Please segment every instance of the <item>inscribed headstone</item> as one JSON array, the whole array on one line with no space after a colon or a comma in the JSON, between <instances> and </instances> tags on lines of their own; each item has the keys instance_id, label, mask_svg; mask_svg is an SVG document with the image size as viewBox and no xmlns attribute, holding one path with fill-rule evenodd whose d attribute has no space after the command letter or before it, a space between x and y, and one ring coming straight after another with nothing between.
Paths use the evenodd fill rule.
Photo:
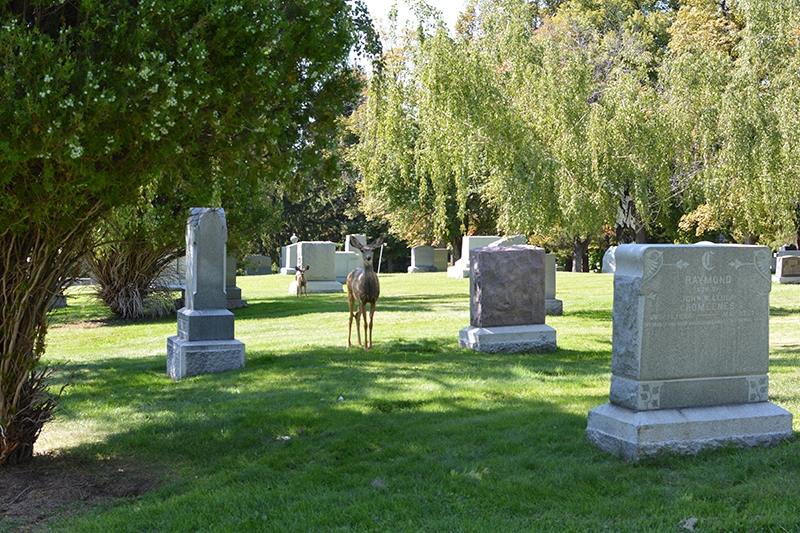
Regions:
<instances>
[{"instance_id":1,"label":"inscribed headstone","mask_svg":"<svg viewBox=\"0 0 800 533\"><path fill-rule=\"evenodd\" d=\"M224 213L221 209L192 208L187 226L186 239L187 284L186 293L186 307L193 310L212 309L224 309L226 300L225 284L226 280L226 252L227 230Z\"/></svg>"},{"instance_id":2,"label":"inscribed headstone","mask_svg":"<svg viewBox=\"0 0 800 533\"><path fill-rule=\"evenodd\" d=\"M796 255L785 254L777 257L776 262L776 280L780 283L800 283L800 254Z\"/></svg>"},{"instance_id":3,"label":"inscribed headstone","mask_svg":"<svg viewBox=\"0 0 800 533\"><path fill-rule=\"evenodd\" d=\"M616 249L610 402L590 412L587 435L602 448L632 459L669 449L684 453L723 443L769 442L786 438L786 412L775 406L768 404L770 253L764 246L710 245L626 245ZM686 410L703 409L687 417Z\"/></svg>"}]
</instances>

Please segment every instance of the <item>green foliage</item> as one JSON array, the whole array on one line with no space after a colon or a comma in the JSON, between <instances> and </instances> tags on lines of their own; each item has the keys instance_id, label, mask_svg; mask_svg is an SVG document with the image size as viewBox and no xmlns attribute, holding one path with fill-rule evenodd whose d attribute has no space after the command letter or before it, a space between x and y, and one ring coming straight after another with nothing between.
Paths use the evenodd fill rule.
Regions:
<instances>
[{"instance_id":1,"label":"green foliage","mask_svg":"<svg viewBox=\"0 0 800 533\"><path fill-rule=\"evenodd\" d=\"M766 243L800 239L800 191L797 78L800 68L800 24L797 1L678 1L582 0L531 3L521 0L473 0L466 5L452 38L439 26L425 22L390 41L397 45L386 53L387 70L376 72L356 123L361 144L352 150L370 214L385 219L395 231L425 239L477 231L470 219L493 222L501 232L543 236L570 235L579 241L607 226L614 227L618 242L647 239L671 242L682 238L678 220L701 206L708 206L729 239L761 238Z\"/></svg>"},{"instance_id":2,"label":"green foliage","mask_svg":"<svg viewBox=\"0 0 800 533\"><path fill-rule=\"evenodd\" d=\"M376 52L376 43L364 4L333 0L314 2L199 0L142 3L119 0L88 0L79 2L5 2L0 8L0 53L4 67L0 77L0 240L4 250L2 270L4 304L2 308L0 394L0 428L11 436L20 394L44 350L45 315L53 295L69 282L80 259L91 246L93 233L100 218L116 207L134 204L154 194L179 192L192 201L208 197L225 202L226 191L255 192L265 182L278 182L289 188L301 188L305 177L320 170L328 176L338 163L329 150L336 142L337 116L357 97L361 81L348 63L351 49ZM3 438L0 465L21 445ZM161 180L154 192L145 190L156 180ZM108 217L124 218L124 211ZM22 447L33 447L30 439Z\"/></svg>"}]
</instances>

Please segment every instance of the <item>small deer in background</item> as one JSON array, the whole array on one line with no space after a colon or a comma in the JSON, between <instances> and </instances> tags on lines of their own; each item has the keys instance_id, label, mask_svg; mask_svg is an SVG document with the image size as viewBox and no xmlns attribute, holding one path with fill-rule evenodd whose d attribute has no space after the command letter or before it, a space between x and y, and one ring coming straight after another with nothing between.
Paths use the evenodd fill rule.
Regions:
<instances>
[{"instance_id":1,"label":"small deer in background","mask_svg":"<svg viewBox=\"0 0 800 533\"><path fill-rule=\"evenodd\" d=\"M301 297L304 293L307 297L307 281L305 276L305 272L311 267L307 265L304 270L300 265L296 265L296 285L297 297Z\"/></svg>"},{"instance_id":2,"label":"small deer in background","mask_svg":"<svg viewBox=\"0 0 800 533\"><path fill-rule=\"evenodd\" d=\"M378 237L372 244L362 246L355 236L350 236L350 246L361 251L365 267L355 269L348 274L346 281L350 314L349 318L347 347L351 347L351 334L353 317L356 321L359 347L362 347L360 324L361 316L364 320L364 349L370 349L372 345L372 334L375 306L380 294L379 278L373 269L372 259L374 250L381 247L384 237ZM366 308L368 302L370 306L369 322L367 321Z\"/></svg>"}]
</instances>

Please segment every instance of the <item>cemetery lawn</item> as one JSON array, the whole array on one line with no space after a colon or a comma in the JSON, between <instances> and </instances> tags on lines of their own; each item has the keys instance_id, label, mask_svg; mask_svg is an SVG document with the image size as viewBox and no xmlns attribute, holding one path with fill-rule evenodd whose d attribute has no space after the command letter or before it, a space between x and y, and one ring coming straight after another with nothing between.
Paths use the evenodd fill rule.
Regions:
<instances>
[{"instance_id":1,"label":"cemetery lawn","mask_svg":"<svg viewBox=\"0 0 800 533\"><path fill-rule=\"evenodd\" d=\"M347 349L347 294L288 296L289 276L241 276L236 280L250 306L236 311L236 338L247 345L245 369L173 382L165 375L166 339L176 331L176 320L116 322L79 287L69 294L69 307L52 314L45 361L66 366L54 374L57 386L72 376L56 420L44 428L33 464L0 472L2 507L1 531L109 532L372 531L378 532L797 531L800 523L800 438L767 450L723 449L693 457L665 456L631 465L597 450L585 438L588 411L607 402L610 382L612 275L557 273L557 296L563 300L564 316L546 318L557 331L558 351L546 354L489 355L457 348L458 331L469 324L469 280L447 278L445 274L381 274L382 294L376 310L373 350ZM800 408L800 286L772 284L770 400L793 413L797 431Z\"/></svg>"}]
</instances>

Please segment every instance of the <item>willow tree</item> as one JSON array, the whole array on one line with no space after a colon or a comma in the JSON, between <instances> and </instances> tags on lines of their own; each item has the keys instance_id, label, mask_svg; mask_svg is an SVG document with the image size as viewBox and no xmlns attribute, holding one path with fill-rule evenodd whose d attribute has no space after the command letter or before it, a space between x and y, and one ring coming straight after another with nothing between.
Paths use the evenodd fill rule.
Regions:
<instances>
[{"instance_id":1,"label":"willow tree","mask_svg":"<svg viewBox=\"0 0 800 533\"><path fill-rule=\"evenodd\" d=\"M416 29L407 31L397 42L402 43L386 52L384 70L373 74L364 103L354 116L352 124L360 140L351 152L351 159L362 176L361 186L366 209L390 222L393 231L412 241L442 241L448 243L458 257L463 234L519 231L524 225L514 207L524 204L526 215L541 221L547 218L552 202L543 197L550 188L536 179L548 175L539 169L547 165L532 125L519 110L503 79L507 75L497 64L483 37L472 33L462 16L459 35L451 36L436 17L426 19L427 5L417 4L422 22Z\"/></svg>"},{"instance_id":2,"label":"willow tree","mask_svg":"<svg viewBox=\"0 0 800 533\"><path fill-rule=\"evenodd\" d=\"M773 197L781 220L786 239L793 239L795 245L800 249L800 92L797 87L797 81L800 77L800 47L796 37L800 32L800 10L796 4L792 2L791 9L787 13L786 27L795 37L786 51L788 57L786 67L783 71L779 83L782 89L777 96L775 104L777 109L778 122L777 126L781 134L781 149L779 166L782 170L781 177L774 185Z\"/></svg>"},{"instance_id":3,"label":"willow tree","mask_svg":"<svg viewBox=\"0 0 800 533\"><path fill-rule=\"evenodd\" d=\"M342 106L323 105L358 93L359 81L348 66L349 50L372 28L362 3L351 9L344 0L313 2L186 0L148 5L117 0L83 0L79 2L28 1L3 3L0 7L0 52L4 67L0 79L0 244L3 250L0 316L0 465L28 460L41 428L53 414L54 398L47 388L47 367L38 364L45 350L46 314L53 297L68 284L91 242L98 220L113 208L135 203L143 188L159 175L197 187L213 187L213 176L246 176L253 181L292 180L292 170L301 162L318 160L323 154L311 149L289 158L295 146L313 146L317 133L325 136L332 120L319 120Z\"/></svg>"},{"instance_id":4,"label":"willow tree","mask_svg":"<svg viewBox=\"0 0 800 533\"><path fill-rule=\"evenodd\" d=\"M369 83L365 101L353 115L349 124L359 140L350 151L350 160L361 175L360 191L364 198L362 207L368 215L387 220L393 233L410 242L442 242L450 245L458 256L461 235L473 231L494 231L494 216L483 191L485 140L472 126L470 113L489 99L492 88L485 80L482 65L453 42L434 12L432 19L426 5L421 4L416 11L422 20L418 28L393 36L395 45L384 53L383 68L374 73Z\"/></svg>"},{"instance_id":5,"label":"willow tree","mask_svg":"<svg viewBox=\"0 0 800 533\"><path fill-rule=\"evenodd\" d=\"M645 3L622 0L607 0L602 2L574 2L563 7L554 17L546 20L539 36L556 55L545 68L559 72L545 98L555 101L551 114L569 117L553 136L558 139L553 144L570 164L570 179L558 179L564 206L574 206L573 219L579 220L578 215L585 212L587 222L614 227L620 243L647 240L646 229L657 226L664 217L663 206L668 205L673 192L670 187L671 161L669 134L662 121L659 105L657 69L667 42L666 32L672 12L666 4L657 2ZM565 93L570 97L567 105L560 103ZM565 146L560 143L571 139Z\"/></svg>"},{"instance_id":6,"label":"willow tree","mask_svg":"<svg viewBox=\"0 0 800 533\"><path fill-rule=\"evenodd\" d=\"M798 55L797 20L798 1L787 0L776 2L747 1L739 2L739 11L744 24L731 79L724 96L724 105L720 123L722 142L718 164L706 181L707 196L718 217L729 220L743 237L760 238L768 242L778 236L797 239L800 205L798 201L800 189L795 159L798 155L794 117L797 113L797 71L795 67Z\"/></svg>"},{"instance_id":7,"label":"willow tree","mask_svg":"<svg viewBox=\"0 0 800 533\"><path fill-rule=\"evenodd\" d=\"M663 87L662 104L667 126L672 133L675 150L675 170L673 179L683 192L683 216L679 225L684 231L696 233L688 239L716 237L719 233L730 235L734 232L731 223L717 216L708 202L721 194L715 193L709 198L707 184L709 177L719 168L724 135L721 122L726 111L726 95L732 80L737 54L737 45L741 37L742 22L733 6L723 9L716 0L690 0L682 6L669 30L671 38L659 75Z\"/></svg>"}]
</instances>

